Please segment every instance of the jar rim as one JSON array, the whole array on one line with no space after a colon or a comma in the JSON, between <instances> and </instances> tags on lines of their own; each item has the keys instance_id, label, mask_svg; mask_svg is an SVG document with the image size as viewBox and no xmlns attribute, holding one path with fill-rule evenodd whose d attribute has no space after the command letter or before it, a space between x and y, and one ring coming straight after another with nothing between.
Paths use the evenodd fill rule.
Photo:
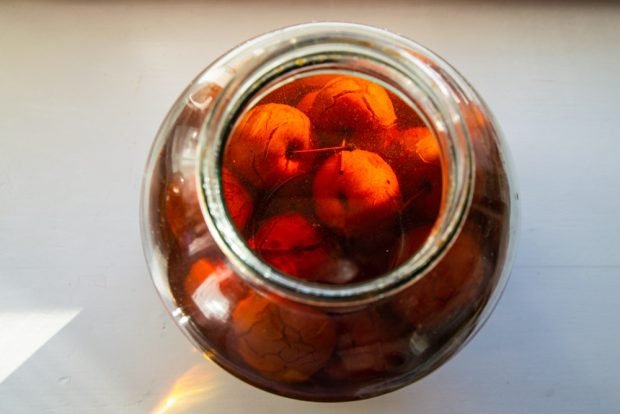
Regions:
<instances>
[{"instance_id":1,"label":"jar rim","mask_svg":"<svg viewBox=\"0 0 620 414\"><path fill-rule=\"evenodd\" d=\"M258 288L273 291L290 299L315 306L341 307L362 305L392 295L416 282L440 259L459 233L470 205L473 191L474 159L467 124L459 105L460 100L476 97L475 93L459 74L439 57L417 43L382 29L351 23L322 22L291 26L261 35L235 48L206 69L203 75L222 70L229 75L219 94L213 102L200 132L196 174L201 190L199 199L202 211L213 238L240 276ZM245 102L271 80L303 69L311 72L321 66L356 63L355 74L364 64L364 75L394 87L395 77L402 82L410 98L426 110L429 122L442 146L444 194L440 215L424 245L407 261L390 271L367 281L343 285L318 284L291 277L269 266L254 254L239 235L227 213L222 195L221 158L228 136Z\"/></svg>"}]
</instances>

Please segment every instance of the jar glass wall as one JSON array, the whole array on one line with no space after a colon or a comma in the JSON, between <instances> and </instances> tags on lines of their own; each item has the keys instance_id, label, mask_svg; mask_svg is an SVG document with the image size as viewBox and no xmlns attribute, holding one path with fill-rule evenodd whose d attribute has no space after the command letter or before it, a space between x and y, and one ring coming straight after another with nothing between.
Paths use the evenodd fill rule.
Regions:
<instances>
[{"instance_id":1,"label":"jar glass wall","mask_svg":"<svg viewBox=\"0 0 620 414\"><path fill-rule=\"evenodd\" d=\"M216 363L243 380L268 391L295 398L320 401L338 401L367 398L397 389L430 373L460 349L488 317L506 282L516 230L516 194L498 127L487 107L467 82L442 59L417 44L382 30L353 24L319 23L289 27L259 37L232 50L207 68L182 93L161 126L147 164L142 197L142 231L147 260L155 284L167 308L187 336ZM239 226L239 220L250 220L257 210L232 209L225 198L231 181L227 178L225 152L237 125L268 98L303 80L322 79L288 104L299 107L303 94L324 89L338 80L368 82L387 92L394 111L393 127L400 131L418 127L431 132L441 154L438 211L424 226L404 230L397 238L400 242L397 264L366 280L329 284L322 280L301 280L259 256ZM241 174L243 190L252 201L262 187ZM339 151L376 153L386 158L379 148L359 148L359 141L355 148L343 146ZM416 114L417 125L403 125L406 111ZM371 227L362 239L377 240L379 232ZM395 166L404 189L403 174ZM310 115L315 130L318 122Z\"/></svg>"}]
</instances>

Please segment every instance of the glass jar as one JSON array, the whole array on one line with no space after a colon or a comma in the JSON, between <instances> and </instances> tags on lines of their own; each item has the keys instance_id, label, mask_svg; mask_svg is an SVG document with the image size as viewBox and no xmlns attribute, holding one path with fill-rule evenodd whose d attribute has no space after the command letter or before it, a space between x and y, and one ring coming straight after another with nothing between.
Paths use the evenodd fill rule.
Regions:
<instances>
[{"instance_id":1,"label":"glass jar","mask_svg":"<svg viewBox=\"0 0 620 414\"><path fill-rule=\"evenodd\" d=\"M264 390L289 397L317 401L342 401L367 398L395 390L426 376L461 349L487 319L506 282L517 225L517 197L499 130L490 112L470 85L446 62L422 46L386 31L361 25L337 23L314 23L290 27L260 36L231 50L202 72L179 97L162 124L149 156L142 191L142 234L147 261L156 287L171 315L190 340L212 360L237 377ZM424 231L410 236L418 240L415 250L407 246L411 239L402 234L400 252L407 252L398 265L371 278L353 283L332 284L295 278L259 257L238 229L239 214L247 216L253 213L237 209L231 213L224 200L227 180L222 165L227 143L236 124L259 100L298 81L315 75L354 76L382 86L393 98L396 115L400 117L397 102L412 108L439 145L441 168L441 201L436 219ZM371 228L364 237L370 241L379 237Z\"/></svg>"}]
</instances>

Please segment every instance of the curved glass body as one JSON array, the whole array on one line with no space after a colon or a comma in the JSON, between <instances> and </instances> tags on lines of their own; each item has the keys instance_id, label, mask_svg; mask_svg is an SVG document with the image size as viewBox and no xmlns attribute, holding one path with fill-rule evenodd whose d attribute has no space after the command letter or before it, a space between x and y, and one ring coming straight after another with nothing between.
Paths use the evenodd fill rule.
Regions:
<instances>
[{"instance_id":1,"label":"curved glass body","mask_svg":"<svg viewBox=\"0 0 620 414\"><path fill-rule=\"evenodd\" d=\"M148 160L142 195L142 227L145 252L156 287L170 313L186 335L217 364L243 380L268 391L293 398L320 401L341 401L367 398L397 389L430 373L460 349L488 317L506 282L516 230L516 197L498 127L488 109L468 83L442 59L413 42L378 29L350 24L318 23L291 27L261 36L230 51L200 74L179 97L161 127ZM336 269L330 285L323 279L301 280L259 257L246 238L261 231L240 229L253 213L250 203L226 205L225 198L230 191L254 201L258 185L230 186L224 155L234 127L249 109L303 79L318 79L322 76L353 76L373 82L388 91L398 122L405 122L403 114L413 110L418 121L434 135L441 154L441 199L436 215L423 226L401 232L398 264L365 279L342 282ZM371 228L364 233L367 240L381 239L380 233ZM304 94L328 87L323 82L304 90ZM290 104L300 107L303 93ZM373 226L373 214L364 219Z\"/></svg>"}]
</instances>

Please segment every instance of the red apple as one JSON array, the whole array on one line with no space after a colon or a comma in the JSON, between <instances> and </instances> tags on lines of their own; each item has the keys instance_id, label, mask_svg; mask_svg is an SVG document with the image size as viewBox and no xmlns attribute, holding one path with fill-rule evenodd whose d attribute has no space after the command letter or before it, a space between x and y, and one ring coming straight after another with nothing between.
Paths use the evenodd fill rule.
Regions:
<instances>
[{"instance_id":1,"label":"red apple","mask_svg":"<svg viewBox=\"0 0 620 414\"><path fill-rule=\"evenodd\" d=\"M312 223L298 213L288 213L269 218L262 223L249 244L265 261L286 274L302 279L316 281L327 275L332 270L330 264L333 260L330 256L328 247L322 235Z\"/></svg>"},{"instance_id":2,"label":"red apple","mask_svg":"<svg viewBox=\"0 0 620 414\"><path fill-rule=\"evenodd\" d=\"M385 155L386 159L393 167L401 183L401 188L408 213L412 213L416 218L431 222L435 220L439 212L442 195L442 170L439 144L432 132L427 127L417 127L404 130L393 129L390 134L390 138L386 146Z\"/></svg>"},{"instance_id":3,"label":"red apple","mask_svg":"<svg viewBox=\"0 0 620 414\"><path fill-rule=\"evenodd\" d=\"M480 252L479 244L474 234L461 232L454 244L436 266L410 287L399 294L394 302L394 310L421 330L431 330L458 314L461 310L466 309L475 297L481 284L484 273L484 259Z\"/></svg>"},{"instance_id":4,"label":"red apple","mask_svg":"<svg viewBox=\"0 0 620 414\"><path fill-rule=\"evenodd\" d=\"M356 380L402 369L411 360L411 352L409 348L410 329L408 329L405 322L395 317L389 317L372 308L354 312L337 315L335 319L338 325L339 336L331 363L325 369L329 376L340 380L347 379Z\"/></svg>"},{"instance_id":5,"label":"red apple","mask_svg":"<svg viewBox=\"0 0 620 414\"><path fill-rule=\"evenodd\" d=\"M336 324L325 314L307 307L284 301L277 301L252 293L238 304L232 316L232 327L229 337L229 349L239 355L244 362L266 378L287 383L303 382L325 365L331 355L336 339Z\"/></svg>"},{"instance_id":6,"label":"red apple","mask_svg":"<svg viewBox=\"0 0 620 414\"><path fill-rule=\"evenodd\" d=\"M365 149L374 149L377 145L366 140L374 135L370 133L386 130L394 124L396 117L392 103L384 88L373 82L360 78L348 76L341 76L330 81L319 91L315 98L309 114L322 146L333 146L338 145L344 140Z\"/></svg>"},{"instance_id":7,"label":"red apple","mask_svg":"<svg viewBox=\"0 0 620 414\"><path fill-rule=\"evenodd\" d=\"M311 111L313 105L317 95L319 93L319 89L314 91L310 92L303 97L298 103L296 106L299 110L308 115Z\"/></svg>"},{"instance_id":8,"label":"red apple","mask_svg":"<svg viewBox=\"0 0 620 414\"><path fill-rule=\"evenodd\" d=\"M294 176L308 172L312 165L312 157L308 156L298 157L293 151L298 150L312 149L311 126L308 117L302 112L291 106L279 104L257 105L245 114L232 133L225 152L225 165L237 171L241 178L259 188L270 188Z\"/></svg>"},{"instance_id":9,"label":"red apple","mask_svg":"<svg viewBox=\"0 0 620 414\"><path fill-rule=\"evenodd\" d=\"M223 341L232 313L238 302L244 298L248 293L247 287L240 277L233 272L229 267L220 262L203 258L194 262L184 282L183 287L189 314L200 329L210 338L217 341Z\"/></svg>"},{"instance_id":10,"label":"red apple","mask_svg":"<svg viewBox=\"0 0 620 414\"><path fill-rule=\"evenodd\" d=\"M424 122L416 111L413 109L395 94L390 91L387 91L393 105L397 119L396 123L399 128L424 127Z\"/></svg>"},{"instance_id":11,"label":"red apple","mask_svg":"<svg viewBox=\"0 0 620 414\"><path fill-rule=\"evenodd\" d=\"M239 232L243 232L247 222L251 215L253 210L253 199L249 192L231 171L226 168L222 168L222 181L224 202L233 221Z\"/></svg>"},{"instance_id":12,"label":"red apple","mask_svg":"<svg viewBox=\"0 0 620 414\"><path fill-rule=\"evenodd\" d=\"M328 82L338 75L314 75L297 79L278 87L261 99L260 104L276 103L296 106L305 95L310 92L321 88Z\"/></svg>"},{"instance_id":13,"label":"red apple","mask_svg":"<svg viewBox=\"0 0 620 414\"><path fill-rule=\"evenodd\" d=\"M402 200L398 180L392 168L377 154L361 150L339 152L333 155L324 162L316 173L313 184L313 193L316 216L331 229L345 236L356 236L373 233L380 229L393 223L397 218L400 211Z\"/></svg>"}]
</instances>

